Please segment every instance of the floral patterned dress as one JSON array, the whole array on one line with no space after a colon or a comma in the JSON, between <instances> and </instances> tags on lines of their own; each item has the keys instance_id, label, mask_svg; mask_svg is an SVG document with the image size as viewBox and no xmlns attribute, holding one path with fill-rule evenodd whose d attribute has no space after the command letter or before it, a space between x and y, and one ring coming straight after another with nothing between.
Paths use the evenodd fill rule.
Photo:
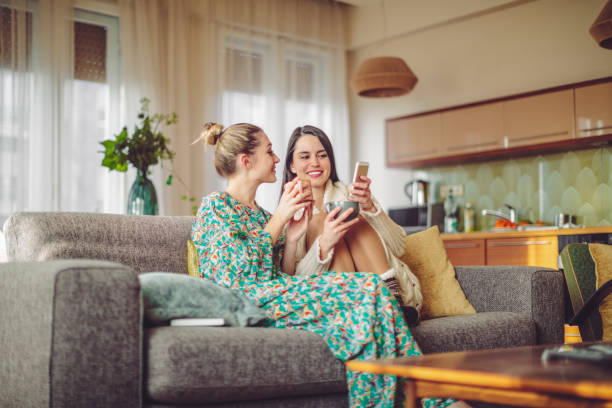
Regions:
<instances>
[{"instance_id":1,"label":"floral patterned dress","mask_svg":"<svg viewBox=\"0 0 612 408\"><path fill-rule=\"evenodd\" d=\"M271 215L262 208L254 209L239 202L226 193L213 193L203 199L192 229L192 239L198 250L201 277L243 293L268 314L268 327L307 330L321 335L337 358L343 361L354 359L363 360L417 355L421 353L400 313L395 300L377 274L325 272L321 275L291 276L284 274L280 268L283 251L284 236L273 247L270 235L263 230ZM396 377L370 374L347 370L350 407L393 407L397 381ZM455 401L427 399L422 402L425 407L444 407Z\"/></svg>"}]
</instances>

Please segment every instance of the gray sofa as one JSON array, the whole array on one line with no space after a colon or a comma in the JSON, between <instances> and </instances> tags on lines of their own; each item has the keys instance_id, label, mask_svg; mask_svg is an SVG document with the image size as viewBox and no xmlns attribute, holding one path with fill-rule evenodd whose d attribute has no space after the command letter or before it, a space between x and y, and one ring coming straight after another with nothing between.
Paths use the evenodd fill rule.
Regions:
<instances>
[{"instance_id":1,"label":"gray sofa","mask_svg":"<svg viewBox=\"0 0 612 408\"><path fill-rule=\"evenodd\" d=\"M9 263L0 264L0 355L0 406L5 407L265 407L340 407L348 405L344 364L335 358L318 335L300 330L255 328L143 327L141 294L137 274L152 271L187 273L186 243L190 236L193 217L136 216L76 213L16 213L9 218L4 227ZM478 314L424 320L411 330L425 353L563 342L563 277L561 272L531 267L480 267L456 267L457 278Z\"/></svg>"}]
</instances>

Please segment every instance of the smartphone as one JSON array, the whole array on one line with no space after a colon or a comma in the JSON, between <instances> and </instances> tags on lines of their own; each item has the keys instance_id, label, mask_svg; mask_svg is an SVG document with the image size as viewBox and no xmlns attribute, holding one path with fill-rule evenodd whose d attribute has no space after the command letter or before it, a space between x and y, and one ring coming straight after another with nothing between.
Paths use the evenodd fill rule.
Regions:
<instances>
[{"instance_id":1,"label":"smartphone","mask_svg":"<svg viewBox=\"0 0 612 408\"><path fill-rule=\"evenodd\" d=\"M359 176L367 176L369 166L369 162L360 161L356 163L352 182L356 182L361 181Z\"/></svg>"}]
</instances>

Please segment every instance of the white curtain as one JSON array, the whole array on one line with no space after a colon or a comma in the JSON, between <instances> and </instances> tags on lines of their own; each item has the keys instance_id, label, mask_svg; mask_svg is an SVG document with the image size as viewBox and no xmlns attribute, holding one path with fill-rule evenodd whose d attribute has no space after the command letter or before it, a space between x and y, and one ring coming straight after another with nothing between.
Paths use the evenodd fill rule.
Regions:
<instances>
[{"instance_id":1,"label":"white curtain","mask_svg":"<svg viewBox=\"0 0 612 408\"><path fill-rule=\"evenodd\" d=\"M2 48L0 54L11 58L3 58L0 68L0 89L2 97L0 108L0 223L15 211L92 211L121 212L124 205L120 194L121 177L110 175L100 167L101 158L99 141L111 136L110 129L116 129L118 122L119 79L116 71L109 67L106 84L95 84L73 79L74 59L74 20L88 20L88 16L75 10L72 0L37 1L13 0L0 0L3 15ZM117 55L113 61L115 67L119 64ZM116 44L117 27L114 31Z\"/></svg>"},{"instance_id":2,"label":"white curtain","mask_svg":"<svg viewBox=\"0 0 612 408\"><path fill-rule=\"evenodd\" d=\"M164 185L168 170L157 172L154 177L158 192L162 197L162 214L190 214L192 204L180 197L190 194L196 198L196 206L202 196L224 187L223 180L216 174L212 162L212 154L201 145L191 146L190 142L197 137L204 122L216 121L226 126L238 122L249 122L261 126L271 139L276 153L283 159L288 138L295 127L308 124L318 126L326 132L334 145L339 174L344 180L348 179L350 150L347 113L343 16L345 6L316 0L119 0L127 119L129 123L135 119L139 98L145 96L151 98L153 111L164 113L176 112L179 117L178 124L163 130L171 140L171 148L176 151L174 174L184 181L189 191L175 181L170 188ZM257 201L270 211L274 211L280 189L282 165L278 165L278 184L265 186L258 194Z\"/></svg>"}]
</instances>

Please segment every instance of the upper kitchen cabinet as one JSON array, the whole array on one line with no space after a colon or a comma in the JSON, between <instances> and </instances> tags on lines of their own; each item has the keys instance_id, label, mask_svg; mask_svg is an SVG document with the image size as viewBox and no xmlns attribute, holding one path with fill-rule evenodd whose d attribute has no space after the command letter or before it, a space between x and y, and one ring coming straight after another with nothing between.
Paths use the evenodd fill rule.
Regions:
<instances>
[{"instance_id":1,"label":"upper kitchen cabinet","mask_svg":"<svg viewBox=\"0 0 612 408\"><path fill-rule=\"evenodd\" d=\"M502 125L502 103L498 102L446 111L442 113L442 134L441 153L444 155L456 155L469 153L473 153L503 148Z\"/></svg>"},{"instance_id":2,"label":"upper kitchen cabinet","mask_svg":"<svg viewBox=\"0 0 612 408\"><path fill-rule=\"evenodd\" d=\"M593 85L575 88L576 131L577 137L586 137L599 136L612 133L612 82L606 82Z\"/></svg>"},{"instance_id":3,"label":"upper kitchen cabinet","mask_svg":"<svg viewBox=\"0 0 612 408\"><path fill-rule=\"evenodd\" d=\"M440 156L441 120L441 115L437 113L413 117L387 120L386 125L386 151L387 165L391 166L398 165L402 165L411 162L433 158Z\"/></svg>"},{"instance_id":4,"label":"upper kitchen cabinet","mask_svg":"<svg viewBox=\"0 0 612 408\"><path fill-rule=\"evenodd\" d=\"M489 100L386 120L386 160L388 166L415 166L452 163L481 160L584 148L599 145L603 142L612 141L612 77L600 79Z\"/></svg>"},{"instance_id":5,"label":"upper kitchen cabinet","mask_svg":"<svg viewBox=\"0 0 612 408\"><path fill-rule=\"evenodd\" d=\"M555 142L574 138L574 94L573 89L565 90L512 99L503 102L503 116L504 144L507 148Z\"/></svg>"}]
</instances>

